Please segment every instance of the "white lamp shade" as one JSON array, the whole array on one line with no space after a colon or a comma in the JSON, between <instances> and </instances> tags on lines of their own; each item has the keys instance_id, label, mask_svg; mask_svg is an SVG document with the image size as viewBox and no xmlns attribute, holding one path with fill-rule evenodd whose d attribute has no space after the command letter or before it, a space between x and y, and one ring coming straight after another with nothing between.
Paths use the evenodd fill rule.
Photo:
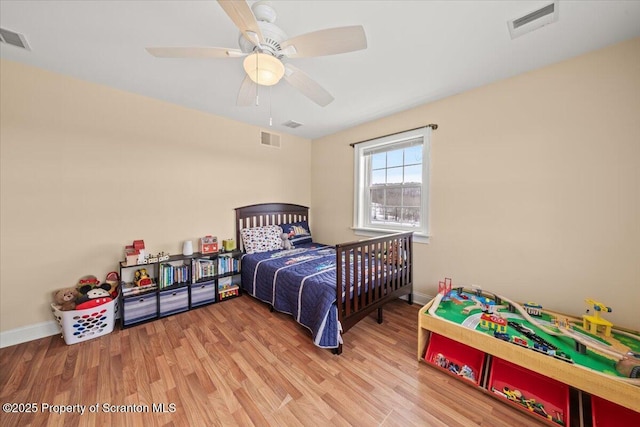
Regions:
<instances>
[{"instance_id":1,"label":"white lamp shade","mask_svg":"<svg viewBox=\"0 0 640 427\"><path fill-rule=\"evenodd\" d=\"M251 80L257 84L267 86L275 85L283 77L285 70L284 66L280 60L269 54L255 53L246 57L243 63L244 68Z\"/></svg>"}]
</instances>

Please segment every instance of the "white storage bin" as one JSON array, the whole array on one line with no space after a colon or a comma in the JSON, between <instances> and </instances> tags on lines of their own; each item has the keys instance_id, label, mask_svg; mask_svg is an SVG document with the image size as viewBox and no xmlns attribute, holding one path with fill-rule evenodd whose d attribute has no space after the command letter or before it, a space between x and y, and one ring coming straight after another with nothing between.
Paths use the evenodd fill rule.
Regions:
<instances>
[{"instance_id":1,"label":"white storage bin","mask_svg":"<svg viewBox=\"0 0 640 427\"><path fill-rule=\"evenodd\" d=\"M118 300L117 298L109 302L93 308L79 310L61 311L53 304L51 305L53 313L61 328L63 337L66 343L70 345L105 335L113 331Z\"/></svg>"}]
</instances>

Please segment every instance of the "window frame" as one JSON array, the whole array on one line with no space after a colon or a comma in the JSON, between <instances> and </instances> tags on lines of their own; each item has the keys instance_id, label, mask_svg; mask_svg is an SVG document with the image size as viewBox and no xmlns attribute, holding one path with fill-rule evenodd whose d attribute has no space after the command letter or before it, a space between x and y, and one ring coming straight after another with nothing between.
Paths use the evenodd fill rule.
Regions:
<instances>
[{"instance_id":1,"label":"window frame","mask_svg":"<svg viewBox=\"0 0 640 427\"><path fill-rule=\"evenodd\" d=\"M429 223L429 212L431 144L431 127L427 126L422 128L411 130L366 141L354 145L354 212L352 228L357 235L370 236L376 236L392 232L414 231L414 241L428 243L430 230ZM422 138L422 177L420 214L421 222L420 227L400 226L394 226L387 224L376 225L370 223L368 219L370 206L369 189L366 185L367 181L366 175L369 171L368 161L365 153L377 148L387 148L395 146L400 146L413 139Z\"/></svg>"}]
</instances>

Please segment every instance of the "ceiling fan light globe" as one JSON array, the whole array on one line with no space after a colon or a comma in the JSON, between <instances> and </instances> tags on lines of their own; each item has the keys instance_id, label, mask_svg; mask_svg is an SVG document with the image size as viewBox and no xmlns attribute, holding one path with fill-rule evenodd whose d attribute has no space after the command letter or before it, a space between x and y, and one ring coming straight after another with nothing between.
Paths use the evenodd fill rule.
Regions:
<instances>
[{"instance_id":1,"label":"ceiling fan light globe","mask_svg":"<svg viewBox=\"0 0 640 427\"><path fill-rule=\"evenodd\" d=\"M243 66L250 79L257 84L265 86L271 86L277 84L284 75L285 71L285 67L280 60L268 54L259 53L255 53L248 56L244 59Z\"/></svg>"}]
</instances>

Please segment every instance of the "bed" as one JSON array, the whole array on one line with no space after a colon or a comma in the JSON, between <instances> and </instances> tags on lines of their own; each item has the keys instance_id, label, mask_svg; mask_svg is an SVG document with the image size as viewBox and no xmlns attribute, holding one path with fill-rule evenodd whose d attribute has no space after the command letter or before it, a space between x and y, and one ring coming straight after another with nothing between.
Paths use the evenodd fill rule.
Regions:
<instances>
[{"instance_id":1,"label":"bed","mask_svg":"<svg viewBox=\"0 0 640 427\"><path fill-rule=\"evenodd\" d=\"M300 205L281 203L267 203L236 208L236 239L244 253L242 260L242 291L270 305L271 310L287 313L293 316L297 322L310 330L315 346L332 349L337 355L342 352L342 335L368 315L376 311L378 324L383 322L383 306L386 302L407 295L408 304L412 304L412 274L413 236L411 232L396 233L369 239L330 246L314 242L308 223L308 208ZM282 249L282 236L283 232L293 244L293 249Z\"/></svg>"}]
</instances>

